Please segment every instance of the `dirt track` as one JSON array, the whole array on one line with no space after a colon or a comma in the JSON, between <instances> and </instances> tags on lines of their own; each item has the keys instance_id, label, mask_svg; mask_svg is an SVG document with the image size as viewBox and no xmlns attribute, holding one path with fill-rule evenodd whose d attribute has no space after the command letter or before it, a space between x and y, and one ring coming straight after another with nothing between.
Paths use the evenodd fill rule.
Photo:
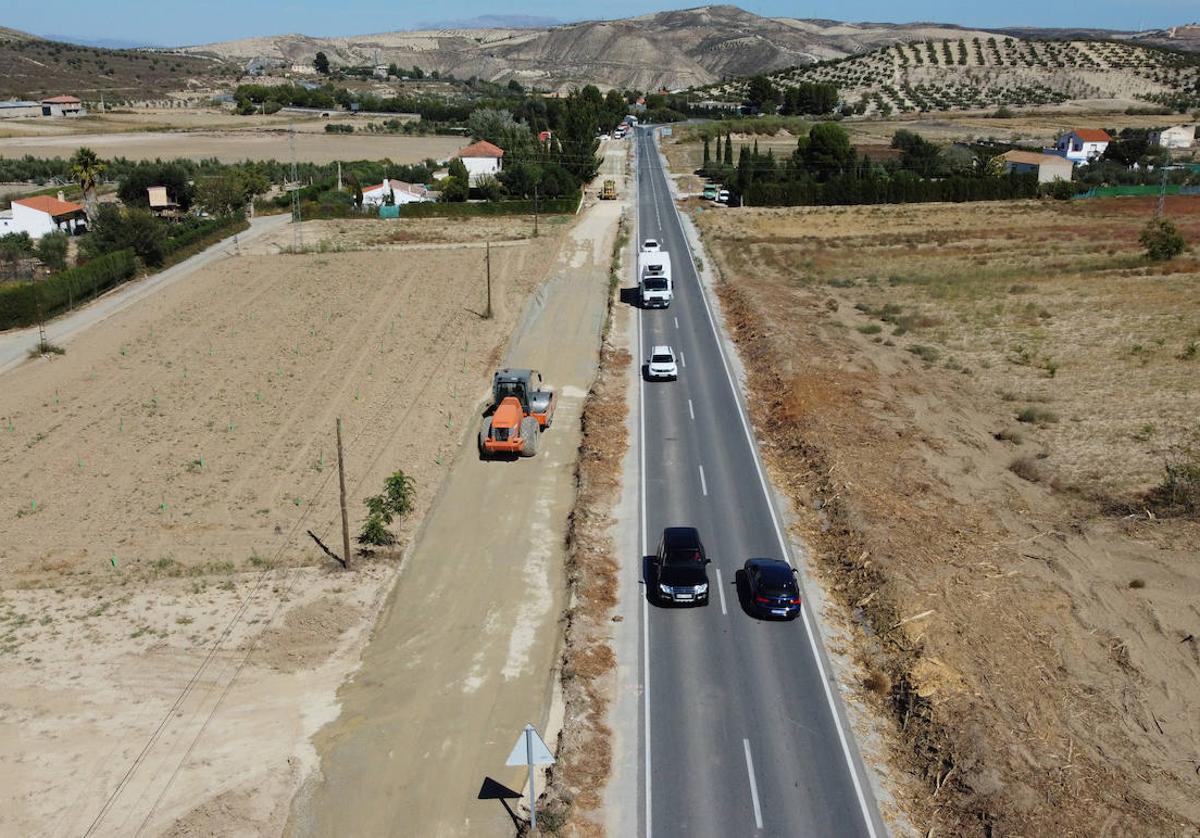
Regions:
<instances>
[{"instance_id":1,"label":"dirt track","mask_svg":"<svg viewBox=\"0 0 1200 838\"><path fill-rule=\"evenodd\" d=\"M555 422L536 460L480 462L470 438L408 559L356 677L339 692L342 715L315 738L322 768L293 804L290 834L510 835L514 827L498 800L476 799L486 775L519 792L525 771L503 766L510 748L526 721L544 730L551 712L551 688L561 629L556 625L563 607L566 524L574 499L574 461L578 450L580 409L595 372L608 287L607 270L621 205L601 202L586 210L564 245L550 283L542 290L505 358L509 365L538 367L561 394Z\"/></svg>"}]
</instances>

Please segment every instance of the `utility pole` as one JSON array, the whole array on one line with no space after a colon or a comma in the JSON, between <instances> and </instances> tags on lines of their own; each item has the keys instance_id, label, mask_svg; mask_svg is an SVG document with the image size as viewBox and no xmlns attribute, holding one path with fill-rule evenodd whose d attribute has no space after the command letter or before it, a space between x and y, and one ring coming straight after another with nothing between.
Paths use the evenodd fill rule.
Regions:
<instances>
[{"instance_id":1,"label":"utility pole","mask_svg":"<svg viewBox=\"0 0 1200 838\"><path fill-rule=\"evenodd\" d=\"M538 230L538 186L535 182L534 189L534 232L533 234L535 238L539 235Z\"/></svg>"},{"instance_id":2,"label":"utility pole","mask_svg":"<svg viewBox=\"0 0 1200 838\"><path fill-rule=\"evenodd\" d=\"M490 262L490 240L486 245L485 259L486 269L487 299L487 303L484 316L485 320L493 318L492 305L491 279Z\"/></svg>"},{"instance_id":3,"label":"utility pole","mask_svg":"<svg viewBox=\"0 0 1200 838\"><path fill-rule=\"evenodd\" d=\"M336 421L338 460L340 491L340 501L342 525L343 547L343 563L346 568L350 568L351 557L346 492L345 474L342 437L342 421L340 416Z\"/></svg>"},{"instance_id":4,"label":"utility pole","mask_svg":"<svg viewBox=\"0 0 1200 838\"><path fill-rule=\"evenodd\" d=\"M293 249L296 254L302 252L303 242L301 227L300 185L299 181L295 147L295 137L294 126L289 126L289 146L291 159L292 195L291 205L292 209L293 237Z\"/></svg>"}]
</instances>

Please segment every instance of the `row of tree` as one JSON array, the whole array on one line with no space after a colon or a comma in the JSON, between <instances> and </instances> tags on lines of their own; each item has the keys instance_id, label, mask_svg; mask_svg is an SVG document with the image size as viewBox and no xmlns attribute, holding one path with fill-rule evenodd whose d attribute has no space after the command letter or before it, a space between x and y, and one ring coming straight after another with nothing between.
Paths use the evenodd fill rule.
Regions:
<instances>
[{"instance_id":1,"label":"row of tree","mask_svg":"<svg viewBox=\"0 0 1200 838\"><path fill-rule=\"evenodd\" d=\"M1035 197L1040 193L1036 174L1005 174L1002 166L980 160L958 148L949 153L912 132L899 130L893 138L892 147L901 151L898 159L878 163L858 154L844 128L833 122L815 124L806 136L799 137L794 151L787 157L776 158L773 149L761 154L757 144L740 146L734 166L732 137L717 138L717 154L711 155L706 140L702 173L734 190L748 205L812 205L994 200Z\"/></svg>"}]
</instances>

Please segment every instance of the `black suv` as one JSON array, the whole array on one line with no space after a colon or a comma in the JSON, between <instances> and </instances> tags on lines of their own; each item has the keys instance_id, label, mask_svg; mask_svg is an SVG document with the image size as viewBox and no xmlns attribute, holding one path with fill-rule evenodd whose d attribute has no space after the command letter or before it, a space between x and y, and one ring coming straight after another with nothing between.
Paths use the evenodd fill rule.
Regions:
<instances>
[{"instance_id":1,"label":"black suv","mask_svg":"<svg viewBox=\"0 0 1200 838\"><path fill-rule=\"evenodd\" d=\"M653 597L656 601L695 604L707 604L709 591L707 568L709 561L697 530L692 527L668 527L664 531L656 553L652 558L654 577Z\"/></svg>"}]
</instances>

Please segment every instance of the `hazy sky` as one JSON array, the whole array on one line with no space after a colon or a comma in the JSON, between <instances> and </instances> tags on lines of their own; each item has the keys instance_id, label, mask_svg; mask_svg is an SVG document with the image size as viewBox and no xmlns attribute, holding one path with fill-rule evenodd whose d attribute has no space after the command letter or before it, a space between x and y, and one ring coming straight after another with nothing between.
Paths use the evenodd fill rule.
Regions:
<instances>
[{"instance_id":1,"label":"hazy sky","mask_svg":"<svg viewBox=\"0 0 1200 838\"><path fill-rule=\"evenodd\" d=\"M526 0L520 3L497 3L493 0L451 0L439 4L367 0L72 0L4 0L0 5L0 24L35 33L169 45L192 44L247 36L299 32L314 35L350 35L409 28L421 22L465 19L484 14L520 14L576 20L599 16L613 18L673 8L689 8L701 3L664 0L609 0L603 3L562 0ZM1043 0L1010 0L1006 3L968 4L946 0L909 0L901 3L885 0L817 0L804 4L774 0L748 0L737 5L755 14L857 21L932 21L991 27L1023 25L1093 27L1120 29L1159 28L1200 19L1200 4L1195 0L1094 0L1090 3L1048 3Z\"/></svg>"}]
</instances>

